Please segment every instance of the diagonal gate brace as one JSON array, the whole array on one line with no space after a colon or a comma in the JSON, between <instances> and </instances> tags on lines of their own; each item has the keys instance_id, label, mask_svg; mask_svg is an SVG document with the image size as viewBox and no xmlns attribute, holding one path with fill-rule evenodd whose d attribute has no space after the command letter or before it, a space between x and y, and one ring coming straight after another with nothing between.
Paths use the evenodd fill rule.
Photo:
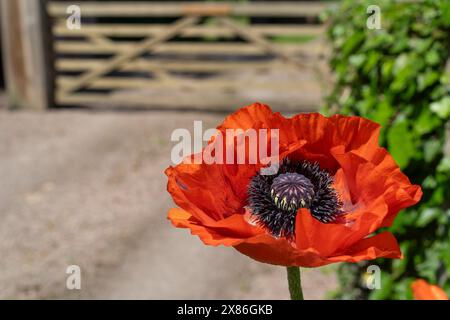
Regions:
<instances>
[{"instance_id":1,"label":"diagonal gate brace","mask_svg":"<svg viewBox=\"0 0 450 320\"><path fill-rule=\"evenodd\" d=\"M146 39L130 50L119 54L98 68L89 71L73 82L67 85L64 89L64 93L69 93L77 90L89 84L93 80L109 72L113 71L123 63L140 55L140 54L154 50L156 46L162 42L166 41L181 31L181 30L198 22L200 18L197 16L190 16L179 19L171 26L167 28L167 30L154 38Z\"/></svg>"}]
</instances>

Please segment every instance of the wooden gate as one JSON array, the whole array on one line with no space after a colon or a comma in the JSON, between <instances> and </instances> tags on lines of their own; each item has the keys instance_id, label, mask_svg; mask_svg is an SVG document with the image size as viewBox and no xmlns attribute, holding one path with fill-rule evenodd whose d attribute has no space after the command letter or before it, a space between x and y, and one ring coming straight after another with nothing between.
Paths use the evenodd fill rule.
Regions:
<instances>
[{"instance_id":1,"label":"wooden gate","mask_svg":"<svg viewBox=\"0 0 450 320\"><path fill-rule=\"evenodd\" d=\"M323 42L324 26L318 22L318 16L330 2L220 2L90 1L79 1L75 3L81 10L81 29L69 28L67 22L70 15L67 10L73 1L48 1L46 8L52 24L54 65L56 73L55 101L57 105L82 105L108 107L132 107L229 109L257 100L277 105L282 109L313 109L319 105L324 94L321 79L326 78L324 64L326 49Z\"/></svg>"}]
</instances>

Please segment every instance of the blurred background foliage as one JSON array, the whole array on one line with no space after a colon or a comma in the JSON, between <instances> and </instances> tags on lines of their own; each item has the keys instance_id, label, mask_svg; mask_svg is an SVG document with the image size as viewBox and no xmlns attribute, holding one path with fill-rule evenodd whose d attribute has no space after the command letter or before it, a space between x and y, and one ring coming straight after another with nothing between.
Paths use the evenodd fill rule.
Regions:
<instances>
[{"instance_id":1,"label":"blurred background foliage","mask_svg":"<svg viewBox=\"0 0 450 320\"><path fill-rule=\"evenodd\" d=\"M382 124L380 143L387 147L401 168L410 178L412 182L422 186L424 194L421 202L413 208L401 212L389 230L394 233L400 244L404 256L403 260L382 259L358 264L342 264L338 271L340 288L333 296L343 299L412 299L410 284L415 278L423 278L442 287L450 296L450 154L445 155L445 125L449 123L450 107L449 75L444 71L449 55L450 0L443 0L406 2L402 1L343 0L339 6L326 14L330 24L327 32L332 48L330 64L335 74L334 84L324 112L360 115ZM377 264L382 269L381 290L368 290L363 277L369 264ZM374 4L381 8L381 29L367 29L367 7Z\"/></svg>"}]
</instances>

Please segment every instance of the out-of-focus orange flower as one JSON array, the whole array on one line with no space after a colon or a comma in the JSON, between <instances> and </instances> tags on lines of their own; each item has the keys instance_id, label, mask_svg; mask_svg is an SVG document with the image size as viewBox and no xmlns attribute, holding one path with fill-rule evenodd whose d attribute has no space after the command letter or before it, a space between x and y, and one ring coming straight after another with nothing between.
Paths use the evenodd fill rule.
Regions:
<instances>
[{"instance_id":1,"label":"out-of-focus orange flower","mask_svg":"<svg viewBox=\"0 0 450 320\"><path fill-rule=\"evenodd\" d=\"M449 300L449 299L444 291L439 287L438 286L429 284L429 283L422 279L418 279L413 282L411 286L413 291L414 299L417 300Z\"/></svg>"},{"instance_id":2,"label":"out-of-focus orange flower","mask_svg":"<svg viewBox=\"0 0 450 320\"><path fill-rule=\"evenodd\" d=\"M316 113L300 114L288 119L274 112L266 105L256 103L239 110L227 117L217 129L224 133L227 129L279 129L279 153L280 167L276 175L262 176L259 171L263 166L260 160L255 164L193 164L183 163L165 170L168 177L168 190L179 208L170 209L168 217L175 227L188 228L206 244L231 246L247 256L262 262L279 265L313 267L344 261L355 262L383 257L388 258L401 258L401 253L395 237L386 231L373 235L379 228L390 226L399 211L418 202L423 194L420 187L410 183L387 151L378 145L379 125L363 118L337 115L328 118Z\"/></svg>"}]
</instances>

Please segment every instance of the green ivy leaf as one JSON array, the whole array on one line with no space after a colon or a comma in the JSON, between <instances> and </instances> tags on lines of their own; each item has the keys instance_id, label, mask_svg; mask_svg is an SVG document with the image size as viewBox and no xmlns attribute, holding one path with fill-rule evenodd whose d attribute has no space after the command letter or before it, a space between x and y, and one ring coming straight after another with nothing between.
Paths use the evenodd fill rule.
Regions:
<instances>
[{"instance_id":1,"label":"green ivy leaf","mask_svg":"<svg viewBox=\"0 0 450 320\"><path fill-rule=\"evenodd\" d=\"M428 66L434 66L438 64L441 60L441 58L438 53L434 50L430 51L428 51L425 56L425 60Z\"/></svg>"},{"instance_id":2,"label":"green ivy leaf","mask_svg":"<svg viewBox=\"0 0 450 320\"><path fill-rule=\"evenodd\" d=\"M439 269L440 263L440 258L438 252L433 248L429 248L425 253L426 258L420 263L416 265L416 267L419 272L420 277L430 279L430 281L435 282L436 282L436 274L435 270Z\"/></svg>"},{"instance_id":3,"label":"green ivy leaf","mask_svg":"<svg viewBox=\"0 0 450 320\"><path fill-rule=\"evenodd\" d=\"M387 139L389 150L391 154L396 161L400 168L405 168L413 157L416 151L413 136L406 120L398 121L390 128L387 134Z\"/></svg>"},{"instance_id":4,"label":"green ivy leaf","mask_svg":"<svg viewBox=\"0 0 450 320\"><path fill-rule=\"evenodd\" d=\"M450 3L447 1L441 1L440 4L440 11L442 15L442 20L445 26L450 27Z\"/></svg>"},{"instance_id":5,"label":"green ivy leaf","mask_svg":"<svg viewBox=\"0 0 450 320\"><path fill-rule=\"evenodd\" d=\"M409 40L409 44L410 48L419 53L425 53L429 48L433 41L432 39L412 38ZM424 26L423 25L418 28L419 30L423 30L424 28Z\"/></svg>"},{"instance_id":6,"label":"green ivy leaf","mask_svg":"<svg viewBox=\"0 0 450 320\"><path fill-rule=\"evenodd\" d=\"M446 119L450 117L450 97L446 96L439 101L435 102L430 105L430 109L435 113L442 119Z\"/></svg>"},{"instance_id":7,"label":"green ivy leaf","mask_svg":"<svg viewBox=\"0 0 450 320\"><path fill-rule=\"evenodd\" d=\"M342 51L346 56L352 53L356 47L360 45L364 40L365 36L363 32L360 32L356 31L355 33L348 38L344 44L343 43Z\"/></svg>"},{"instance_id":8,"label":"green ivy leaf","mask_svg":"<svg viewBox=\"0 0 450 320\"><path fill-rule=\"evenodd\" d=\"M387 101L381 101L373 111L371 114L371 119L376 122L380 124L383 128L386 126L393 115L395 110Z\"/></svg>"},{"instance_id":9,"label":"green ivy leaf","mask_svg":"<svg viewBox=\"0 0 450 320\"><path fill-rule=\"evenodd\" d=\"M444 157L440 162L437 167L437 171L439 172L446 173L450 172L450 157Z\"/></svg>"},{"instance_id":10,"label":"green ivy leaf","mask_svg":"<svg viewBox=\"0 0 450 320\"><path fill-rule=\"evenodd\" d=\"M349 60L350 64L357 68L359 68L363 65L366 60L366 58L364 54L357 54L355 55L351 55L349 58Z\"/></svg>"},{"instance_id":11,"label":"green ivy leaf","mask_svg":"<svg viewBox=\"0 0 450 320\"><path fill-rule=\"evenodd\" d=\"M432 162L441 151L442 149L442 144L440 140L436 139L429 139L431 140L427 140L424 144L424 158L427 163L428 163Z\"/></svg>"},{"instance_id":12,"label":"green ivy leaf","mask_svg":"<svg viewBox=\"0 0 450 320\"><path fill-rule=\"evenodd\" d=\"M440 73L439 73L435 71L430 71L426 73L419 75L418 80L418 90L421 91L422 91L435 83L440 79Z\"/></svg>"},{"instance_id":13,"label":"green ivy leaf","mask_svg":"<svg viewBox=\"0 0 450 320\"><path fill-rule=\"evenodd\" d=\"M421 212L417 221L416 222L417 227L421 228L427 226L431 221L436 220L439 216L443 214L443 213L442 209L438 208L427 208Z\"/></svg>"},{"instance_id":14,"label":"green ivy leaf","mask_svg":"<svg viewBox=\"0 0 450 320\"><path fill-rule=\"evenodd\" d=\"M434 115L429 108L423 108L420 114L414 123L414 131L420 136L429 133L442 125L442 121Z\"/></svg>"},{"instance_id":15,"label":"green ivy leaf","mask_svg":"<svg viewBox=\"0 0 450 320\"><path fill-rule=\"evenodd\" d=\"M396 60L394 64L393 72L395 76L394 75L394 80L390 86L391 90L395 92L400 92L409 86L410 87L414 78L415 78L418 71L421 67L422 62L414 55L402 54Z\"/></svg>"},{"instance_id":16,"label":"green ivy leaf","mask_svg":"<svg viewBox=\"0 0 450 320\"><path fill-rule=\"evenodd\" d=\"M429 175L423 180L422 185L423 188L432 189L436 188L437 184L437 182L434 176L430 175Z\"/></svg>"}]
</instances>

